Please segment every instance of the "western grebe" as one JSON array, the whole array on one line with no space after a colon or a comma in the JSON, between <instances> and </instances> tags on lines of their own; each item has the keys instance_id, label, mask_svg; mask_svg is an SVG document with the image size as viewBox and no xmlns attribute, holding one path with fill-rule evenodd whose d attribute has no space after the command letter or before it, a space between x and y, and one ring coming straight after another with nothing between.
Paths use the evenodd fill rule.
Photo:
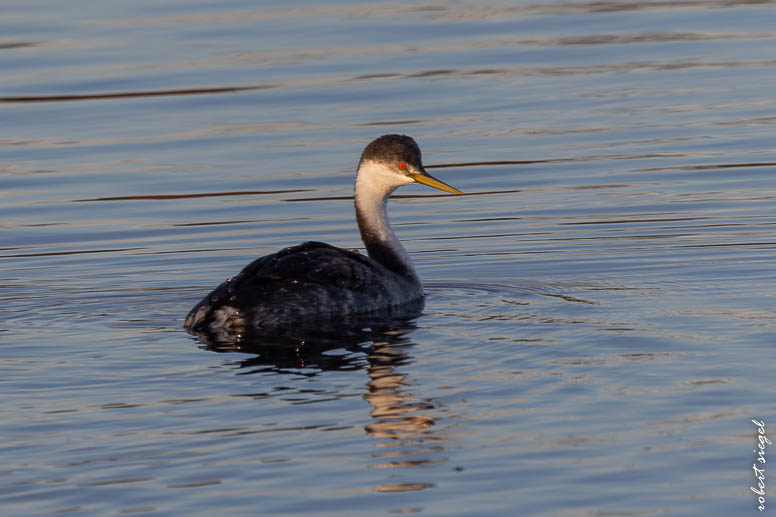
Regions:
<instances>
[{"instance_id":1,"label":"western grebe","mask_svg":"<svg viewBox=\"0 0 776 517\"><path fill-rule=\"evenodd\" d=\"M422 301L423 291L419 278L405 249L392 230L386 212L387 200L395 189L406 184L419 183L455 194L463 193L426 173L422 164L420 148L411 137L400 135L384 135L371 142L362 153L357 170L354 200L357 222L368 256L319 242L308 242L259 258L248 265L236 276L223 283L197 304L186 317L185 325L189 330L233 334L248 330L276 329L288 326L311 326L322 320L336 320L347 316L387 310L408 303Z\"/></svg>"}]
</instances>

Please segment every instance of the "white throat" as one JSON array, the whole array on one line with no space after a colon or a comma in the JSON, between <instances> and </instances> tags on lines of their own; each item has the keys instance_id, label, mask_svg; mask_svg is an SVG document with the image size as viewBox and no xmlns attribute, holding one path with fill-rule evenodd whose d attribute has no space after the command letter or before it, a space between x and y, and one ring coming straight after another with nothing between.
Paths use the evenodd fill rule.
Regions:
<instances>
[{"instance_id":1,"label":"white throat","mask_svg":"<svg viewBox=\"0 0 776 517\"><path fill-rule=\"evenodd\" d=\"M358 222L362 238L370 257L392 270L402 269L417 280L417 274L405 249L391 228L386 209L388 200L393 191L400 185L414 183L412 179L391 171L378 162L367 161L360 164L355 183L355 204Z\"/></svg>"}]
</instances>

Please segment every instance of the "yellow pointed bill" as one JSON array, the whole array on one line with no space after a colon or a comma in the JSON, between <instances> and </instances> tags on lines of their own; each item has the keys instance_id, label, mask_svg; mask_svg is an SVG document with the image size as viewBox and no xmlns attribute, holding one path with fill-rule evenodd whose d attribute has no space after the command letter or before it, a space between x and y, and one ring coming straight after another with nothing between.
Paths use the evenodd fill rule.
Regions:
<instances>
[{"instance_id":1,"label":"yellow pointed bill","mask_svg":"<svg viewBox=\"0 0 776 517\"><path fill-rule=\"evenodd\" d=\"M409 175L415 182L423 184L437 189L455 194L464 194L461 191L437 179L426 173L424 174L411 174Z\"/></svg>"}]
</instances>

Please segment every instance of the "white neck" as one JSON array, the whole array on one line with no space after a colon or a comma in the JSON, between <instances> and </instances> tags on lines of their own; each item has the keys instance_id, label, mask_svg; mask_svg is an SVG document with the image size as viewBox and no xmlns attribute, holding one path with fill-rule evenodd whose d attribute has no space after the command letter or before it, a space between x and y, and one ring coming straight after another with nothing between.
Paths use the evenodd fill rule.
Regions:
<instances>
[{"instance_id":1,"label":"white neck","mask_svg":"<svg viewBox=\"0 0 776 517\"><path fill-rule=\"evenodd\" d=\"M387 201L394 190L402 184L408 184L414 182L408 177L405 182L399 175L387 171L383 165L373 162L365 162L360 165L355 184L355 204L358 223L362 239L370 257L395 272L402 274L407 274L417 281L417 274L405 249L391 228L386 209Z\"/></svg>"}]
</instances>

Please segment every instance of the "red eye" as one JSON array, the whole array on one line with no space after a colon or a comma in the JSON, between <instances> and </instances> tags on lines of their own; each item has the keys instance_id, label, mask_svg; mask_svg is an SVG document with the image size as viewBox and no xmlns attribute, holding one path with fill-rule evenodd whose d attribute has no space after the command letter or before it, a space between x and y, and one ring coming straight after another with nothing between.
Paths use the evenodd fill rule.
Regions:
<instances>
[{"instance_id":1,"label":"red eye","mask_svg":"<svg viewBox=\"0 0 776 517\"><path fill-rule=\"evenodd\" d=\"M402 170L406 170L407 168L407 163L403 161L401 161L397 163L397 167Z\"/></svg>"}]
</instances>

